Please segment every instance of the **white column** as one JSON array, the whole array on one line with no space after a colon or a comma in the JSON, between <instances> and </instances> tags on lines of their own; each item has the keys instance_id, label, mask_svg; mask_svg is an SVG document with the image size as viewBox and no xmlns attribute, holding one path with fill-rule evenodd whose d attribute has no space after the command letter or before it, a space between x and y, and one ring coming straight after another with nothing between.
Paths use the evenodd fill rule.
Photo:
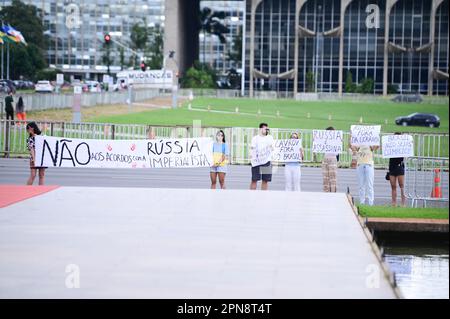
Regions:
<instances>
[{"instance_id":1,"label":"white column","mask_svg":"<svg viewBox=\"0 0 450 319\"><path fill-rule=\"evenodd\" d=\"M435 42L435 28L436 14L438 7L442 4L443 0L433 0L432 3L431 13L430 18L430 37L431 47L429 59L429 65L428 88L428 95L431 96L433 95L433 84L434 80L433 78L434 64Z\"/></svg>"},{"instance_id":2,"label":"white column","mask_svg":"<svg viewBox=\"0 0 450 319\"><path fill-rule=\"evenodd\" d=\"M340 19L340 36L339 57L339 64L338 85L338 92L340 97L342 97L343 91L343 73L344 51L344 35L345 17L345 13L346 9L351 2L353 0L342 0L341 2Z\"/></svg>"},{"instance_id":3,"label":"white column","mask_svg":"<svg viewBox=\"0 0 450 319\"><path fill-rule=\"evenodd\" d=\"M255 45L254 41L255 33L255 17L256 9L258 6L262 1L263 0L250 0L251 2L251 14L250 25L251 23L250 30L250 55L249 76L249 96L253 98L254 92L253 82L254 78L253 76L254 64L254 55Z\"/></svg>"},{"instance_id":4,"label":"white column","mask_svg":"<svg viewBox=\"0 0 450 319\"><path fill-rule=\"evenodd\" d=\"M387 96L388 78L388 47L389 39L390 17L390 13L392 8L398 0L387 0L386 3L385 23L384 54L383 80L383 96Z\"/></svg>"}]
</instances>

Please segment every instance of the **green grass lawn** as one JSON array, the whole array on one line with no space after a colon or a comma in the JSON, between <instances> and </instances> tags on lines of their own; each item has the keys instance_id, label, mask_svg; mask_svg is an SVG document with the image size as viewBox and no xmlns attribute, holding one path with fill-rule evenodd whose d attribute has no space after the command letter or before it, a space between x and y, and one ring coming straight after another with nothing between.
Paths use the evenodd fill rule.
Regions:
<instances>
[{"instance_id":1,"label":"green grass lawn","mask_svg":"<svg viewBox=\"0 0 450 319\"><path fill-rule=\"evenodd\" d=\"M373 206L359 205L359 214L363 217L370 217L393 218L412 218L435 219L449 219L449 210L445 208L405 208L401 207L379 206Z\"/></svg>"},{"instance_id":2,"label":"green grass lawn","mask_svg":"<svg viewBox=\"0 0 450 319\"><path fill-rule=\"evenodd\" d=\"M192 103L192 108L207 110L208 106L214 111L220 111L233 112L228 114L224 113L204 112L188 110L186 101L180 109L166 109L112 116L102 116L94 118L90 122L105 122L122 124L175 125L192 125L193 120L201 120L203 126L229 127L233 126L250 127L257 127L260 122L267 122L272 128L287 128L320 129L330 126L348 131L351 124L358 124L361 116L364 124L375 124L382 125L382 132L392 132L396 131L409 132L448 133L449 125L448 119L449 109L448 104L407 103L395 103L390 101L370 102L346 102L342 101L328 102L323 101L315 102L305 102L290 100L225 99L210 98L196 98ZM414 112L424 112L437 114L441 119L441 127L432 129L423 127L403 127L395 125L394 120L397 116L407 115ZM237 106L241 114L234 114ZM278 111L281 117L276 117ZM257 116L260 110L261 115Z\"/></svg>"}]
</instances>

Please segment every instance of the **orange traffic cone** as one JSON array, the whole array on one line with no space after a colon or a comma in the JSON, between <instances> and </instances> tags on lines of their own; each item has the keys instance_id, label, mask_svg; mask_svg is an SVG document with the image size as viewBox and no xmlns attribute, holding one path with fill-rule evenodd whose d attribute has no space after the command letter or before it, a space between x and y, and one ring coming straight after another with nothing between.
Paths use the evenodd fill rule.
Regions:
<instances>
[{"instance_id":1,"label":"orange traffic cone","mask_svg":"<svg viewBox=\"0 0 450 319\"><path fill-rule=\"evenodd\" d=\"M441 184L440 173L440 169L435 169L434 172L434 187L431 193L431 197L434 198L442 198Z\"/></svg>"}]
</instances>

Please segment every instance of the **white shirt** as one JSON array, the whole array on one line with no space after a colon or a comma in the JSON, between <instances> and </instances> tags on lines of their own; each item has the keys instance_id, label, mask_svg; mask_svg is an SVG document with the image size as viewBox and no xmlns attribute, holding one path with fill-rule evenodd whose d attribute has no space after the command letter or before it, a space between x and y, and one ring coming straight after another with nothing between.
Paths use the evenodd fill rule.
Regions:
<instances>
[{"instance_id":1,"label":"white shirt","mask_svg":"<svg viewBox=\"0 0 450 319\"><path fill-rule=\"evenodd\" d=\"M270 135L263 136L261 135L257 135L252 138L251 146L252 164L254 166L263 165L270 161L271 155L274 145L274 138Z\"/></svg>"}]
</instances>

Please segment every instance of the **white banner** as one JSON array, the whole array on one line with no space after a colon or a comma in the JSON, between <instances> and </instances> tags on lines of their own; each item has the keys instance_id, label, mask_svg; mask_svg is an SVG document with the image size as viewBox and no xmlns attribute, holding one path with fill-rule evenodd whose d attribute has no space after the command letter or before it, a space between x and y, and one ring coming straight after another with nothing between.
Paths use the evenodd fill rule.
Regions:
<instances>
[{"instance_id":1,"label":"white banner","mask_svg":"<svg viewBox=\"0 0 450 319\"><path fill-rule=\"evenodd\" d=\"M272 161L281 162L301 162L300 154L300 150L302 146L302 139L284 139L282 140L275 140L274 150L272 154Z\"/></svg>"},{"instance_id":2,"label":"white banner","mask_svg":"<svg viewBox=\"0 0 450 319\"><path fill-rule=\"evenodd\" d=\"M370 146L375 146L373 145L380 146L380 136L381 126L379 125L368 126L358 125L351 125L351 144L355 146L361 146L365 145Z\"/></svg>"},{"instance_id":3,"label":"white banner","mask_svg":"<svg viewBox=\"0 0 450 319\"><path fill-rule=\"evenodd\" d=\"M173 82L173 74L171 70L150 70L148 71L122 71L117 73L117 79L119 83L121 80L125 80L126 83L131 83L136 86L144 85L148 87L153 87L170 88Z\"/></svg>"},{"instance_id":4,"label":"white banner","mask_svg":"<svg viewBox=\"0 0 450 319\"><path fill-rule=\"evenodd\" d=\"M251 164L253 167L263 165L267 163L271 160L273 149L272 145L267 145L263 147L255 149L252 151Z\"/></svg>"},{"instance_id":5,"label":"white banner","mask_svg":"<svg viewBox=\"0 0 450 319\"><path fill-rule=\"evenodd\" d=\"M313 130L313 138L312 153L330 153L337 154L342 153L343 149L343 131L339 130Z\"/></svg>"},{"instance_id":6,"label":"white banner","mask_svg":"<svg viewBox=\"0 0 450 319\"><path fill-rule=\"evenodd\" d=\"M48 136L35 136L36 166L57 167L78 167L101 168L172 168L195 167L210 167L213 162L213 140L209 138L193 138L142 140L104 140L63 138Z\"/></svg>"},{"instance_id":7,"label":"white banner","mask_svg":"<svg viewBox=\"0 0 450 319\"><path fill-rule=\"evenodd\" d=\"M409 135L386 135L382 137L382 154L383 158L393 158L406 157L410 157L414 156L414 143L413 136Z\"/></svg>"}]
</instances>

